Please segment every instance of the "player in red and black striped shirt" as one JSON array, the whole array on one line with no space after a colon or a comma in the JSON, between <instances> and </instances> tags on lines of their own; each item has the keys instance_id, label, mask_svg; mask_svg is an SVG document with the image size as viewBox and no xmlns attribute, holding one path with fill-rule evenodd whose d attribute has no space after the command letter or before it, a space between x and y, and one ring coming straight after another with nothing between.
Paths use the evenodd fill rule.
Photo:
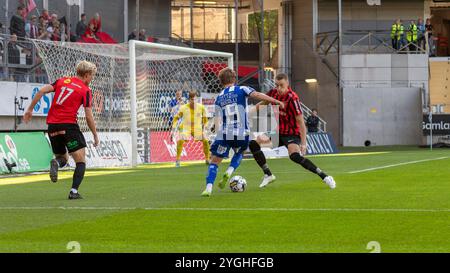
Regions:
<instances>
[{"instance_id":1,"label":"player in red and black striped shirt","mask_svg":"<svg viewBox=\"0 0 450 273\"><path fill-rule=\"evenodd\" d=\"M335 188L335 183L334 179L326 174L308 159L303 156L306 155L307 141L306 136L307 132L301 108L301 104L298 96L289 86L288 78L286 74L280 74L276 76L276 88L270 91L267 95L276 99L284 103L284 108L279 108L276 114L279 120L278 124L279 126L278 130L280 135L279 142L279 146L286 146L288 150L290 159L294 162L299 164L308 170L316 174L331 188ZM275 181L275 177L271 172L266 162L266 158L261 150L260 143L266 141L265 137L260 137L255 140L250 141L249 147L257 163L262 169L264 173L264 179L259 187L265 187L270 183ZM264 103L262 102L257 105L257 108Z\"/></svg>"},{"instance_id":2,"label":"player in red and black striped shirt","mask_svg":"<svg viewBox=\"0 0 450 273\"><path fill-rule=\"evenodd\" d=\"M88 86L92 80L96 72L96 68L95 64L85 61L81 61L76 65L77 77L64 77L59 79L52 84L43 86L33 99L30 105L24 115L24 121L29 122L32 117L33 109L40 100L42 96L48 93L54 92L54 96L50 110L47 117L48 131L50 141L55 158L50 163L50 178L52 182L57 182L58 174L58 168L66 166L70 154L76 163L76 167L74 172L72 188L69 194L69 199L81 199L81 195L77 192L84 177L86 167L85 158L85 153L86 141L77 123L77 116L79 108L83 106L88 127L92 131L94 139L94 146L98 146L99 142L92 110L92 93Z\"/></svg>"}]
</instances>

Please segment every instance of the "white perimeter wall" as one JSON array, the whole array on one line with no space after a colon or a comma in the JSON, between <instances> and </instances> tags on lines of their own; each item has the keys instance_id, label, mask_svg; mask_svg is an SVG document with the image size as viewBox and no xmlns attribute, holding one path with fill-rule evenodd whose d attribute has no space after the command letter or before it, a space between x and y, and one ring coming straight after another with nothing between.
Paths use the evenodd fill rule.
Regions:
<instances>
[{"instance_id":1,"label":"white perimeter wall","mask_svg":"<svg viewBox=\"0 0 450 273\"><path fill-rule=\"evenodd\" d=\"M363 146L366 140L370 140L373 145L419 145L422 141L422 107L421 90L418 88L350 88L343 89L344 107L344 131L343 142L344 146Z\"/></svg>"},{"instance_id":2,"label":"white perimeter wall","mask_svg":"<svg viewBox=\"0 0 450 273\"><path fill-rule=\"evenodd\" d=\"M352 54L352 55L342 55L342 78L344 86L349 87L419 87L427 89L429 76L428 67L428 56L425 54Z\"/></svg>"}]
</instances>

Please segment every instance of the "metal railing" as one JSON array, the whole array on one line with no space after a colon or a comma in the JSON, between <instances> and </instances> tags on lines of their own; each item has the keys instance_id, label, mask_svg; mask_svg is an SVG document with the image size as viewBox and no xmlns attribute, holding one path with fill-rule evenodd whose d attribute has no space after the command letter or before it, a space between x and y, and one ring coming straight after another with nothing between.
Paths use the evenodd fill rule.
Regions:
<instances>
[{"instance_id":1,"label":"metal railing","mask_svg":"<svg viewBox=\"0 0 450 273\"><path fill-rule=\"evenodd\" d=\"M43 83L47 81L47 76L40 59L37 54L37 50L33 43L29 40L18 38L17 37L5 34L0 34L0 80L6 81L27 82Z\"/></svg>"},{"instance_id":2,"label":"metal railing","mask_svg":"<svg viewBox=\"0 0 450 273\"><path fill-rule=\"evenodd\" d=\"M390 31L382 30L351 30L343 32L342 42L343 46L341 53L346 54L378 54L382 53L387 54L427 54L427 44L426 40L427 34L423 36L419 37L418 41L407 42L406 36L408 31L405 31L405 36L398 40L398 47L394 48L392 44L391 33ZM327 56L326 55L338 52L338 47L339 39L337 30L328 32L316 33L316 52L321 55Z\"/></svg>"}]
</instances>

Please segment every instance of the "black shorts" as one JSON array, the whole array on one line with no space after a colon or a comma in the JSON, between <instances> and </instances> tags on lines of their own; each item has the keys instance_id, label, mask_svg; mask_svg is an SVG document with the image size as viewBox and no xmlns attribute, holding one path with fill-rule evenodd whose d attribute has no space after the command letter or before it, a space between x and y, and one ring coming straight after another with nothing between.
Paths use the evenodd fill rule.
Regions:
<instances>
[{"instance_id":1,"label":"black shorts","mask_svg":"<svg viewBox=\"0 0 450 273\"><path fill-rule=\"evenodd\" d=\"M296 135L280 135L279 138L279 145L278 147L284 146L288 147L288 145L293 144L299 145L299 147L301 143L301 139L300 136Z\"/></svg>"},{"instance_id":2,"label":"black shorts","mask_svg":"<svg viewBox=\"0 0 450 273\"><path fill-rule=\"evenodd\" d=\"M53 152L55 154L66 154L66 152L72 153L86 147L86 142L84 136L80 130L78 124L48 124L48 133Z\"/></svg>"}]
</instances>

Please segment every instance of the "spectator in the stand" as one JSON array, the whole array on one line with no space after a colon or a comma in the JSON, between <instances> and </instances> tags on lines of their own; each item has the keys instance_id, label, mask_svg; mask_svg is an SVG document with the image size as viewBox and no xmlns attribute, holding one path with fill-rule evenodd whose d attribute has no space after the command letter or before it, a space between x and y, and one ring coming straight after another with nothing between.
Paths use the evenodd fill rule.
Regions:
<instances>
[{"instance_id":1,"label":"spectator in the stand","mask_svg":"<svg viewBox=\"0 0 450 273\"><path fill-rule=\"evenodd\" d=\"M40 17L39 15L39 20L38 27L39 31L44 30L48 29L47 28L47 23L44 17L41 15Z\"/></svg>"},{"instance_id":2,"label":"spectator in the stand","mask_svg":"<svg viewBox=\"0 0 450 273\"><path fill-rule=\"evenodd\" d=\"M141 29L139 33L139 41L146 41L146 31L145 29Z\"/></svg>"},{"instance_id":3,"label":"spectator in the stand","mask_svg":"<svg viewBox=\"0 0 450 273\"><path fill-rule=\"evenodd\" d=\"M54 27L54 25L59 24L58 17L58 15L57 14L53 14L51 15L51 19L48 23L48 27Z\"/></svg>"},{"instance_id":4,"label":"spectator in the stand","mask_svg":"<svg viewBox=\"0 0 450 273\"><path fill-rule=\"evenodd\" d=\"M8 44L8 62L11 64L20 64L20 49L18 45L18 39L17 35L13 34L10 38L10 40ZM9 69L10 79L8 80L13 81L21 82L25 81L24 72L22 68L14 68L10 67Z\"/></svg>"},{"instance_id":5,"label":"spectator in the stand","mask_svg":"<svg viewBox=\"0 0 450 273\"><path fill-rule=\"evenodd\" d=\"M42 12L42 14L41 15L44 20L45 25L46 25L51 21L51 17L47 9L43 9Z\"/></svg>"},{"instance_id":6,"label":"spectator in the stand","mask_svg":"<svg viewBox=\"0 0 450 273\"><path fill-rule=\"evenodd\" d=\"M98 40L98 38L96 35L96 33L100 30L101 26L101 19L99 14L97 12L96 15L90 20L86 30L85 35L87 38L92 39Z\"/></svg>"},{"instance_id":7,"label":"spectator in the stand","mask_svg":"<svg viewBox=\"0 0 450 273\"><path fill-rule=\"evenodd\" d=\"M12 35L16 35L16 38L23 38L26 36L25 27L25 21L23 16L24 14L25 9L22 5L17 8L17 12L16 14L12 16L10 23L10 34Z\"/></svg>"},{"instance_id":8,"label":"spectator in the stand","mask_svg":"<svg viewBox=\"0 0 450 273\"><path fill-rule=\"evenodd\" d=\"M37 39L42 40L50 40L51 36L46 29L39 29L39 35Z\"/></svg>"},{"instance_id":9,"label":"spectator in the stand","mask_svg":"<svg viewBox=\"0 0 450 273\"><path fill-rule=\"evenodd\" d=\"M95 34L96 32L95 25L90 23L89 23L87 28L86 31L85 36L90 39L93 39L98 40Z\"/></svg>"},{"instance_id":10,"label":"spectator in the stand","mask_svg":"<svg viewBox=\"0 0 450 273\"><path fill-rule=\"evenodd\" d=\"M53 31L51 35L51 40L54 41L61 41L61 33L60 24L56 24L56 22L53 27Z\"/></svg>"},{"instance_id":11,"label":"spectator in the stand","mask_svg":"<svg viewBox=\"0 0 450 273\"><path fill-rule=\"evenodd\" d=\"M136 29L134 29L128 36L128 41L132 40L136 40L138 34Z\"/></svg>"},{"instance_id":12,"label":"spectator in the stand","mask_svg":"<svg viewBox=\"0 0 450 273\"><path fill-rule=\"evenodd\" d=\"M86 21L86 14L83 13L80 18L80 21L77 23L76 28L76 33L77 39L80 39L83 34L85 34L87 28Z\"/></svg>"},{"instance_id":13,"label":"spectator in the stand","mask_svg":"<svg viewBox=\"0 0 450 273\"><path fill-rule=\"evenodd\" d=\"M417 51L417 44L418 32L418 28L415 21L416 20L412 20L408 28L407 39L407 40L409 44L409 51Z\"/></svg>"},{"instance_id":14,"label":"spectator in the stand","mask_svg":"<svg viewBox=\"0 0 450 273\"><path fill-rule=\"evenodd\" d=\"M307 119L306 123L308 130L309 133L317 133L319 130L319 122L318 113L316 109L312 109L312 113L311 114Z\"/></svg>"},{"instance_id":15,"label":"spectator in the stand","mask_svg":"<svg viewBox=\"0 0 450 273\"><path fill-rule=\"evenodd\" d=\"M402 20L399 20L399 23L400 27L398 33L399 33L398 50L406 50L407 41L406 36L407 29L406 31Z\"/></svg>"},{"instance_id":16,"label":"spectator in the stand","mask_svg":"<svg viewBox=\"0 0 450 273\"><path fill-rule=\"evenodd\" d=\"M18 38L16 34L12 34L10 38L10 40L8 44L8 62L11 64L19 64L20 62L20 50L17 44L17 42Z\"/></svg>"},{"instance_id":17,"label":"spectator in the stand","mask_svg":"<svg viewBox=\"0 0 450 273\"><path fill-rule=\"evenodd\" d=\"M435 46L433 36L433 26L431 23L431 19L427 17L425 26L426 30L426 35L428 35L428 40L429 52L430 56L435 56Z\"/></svg>"},{"instance_id":18,"label":"spectator in the stand","mask_svg":"<svg viewBox=\"0 0 450 273\"><path fill-rule=\"evenodd\" d=\"M101 29L101 25L102 25L101 21L101 17L100 17L99 13L96 13L94 17L90 20L89 25L92 25L91 29L94 31L94 34L100 31Z\"/></svg>"},{"instance_id":19,"label":"spectator in the stand","mask_svg":"<svg viewBox=\"0 0 450 273\"><path fill-rule=\"evenodd\" d=\"M419 18L418 21L417 25L418 31L418 37L417 39L419 48L423 49L424 51L425 47L425 38L426 30L425 25L422 18Z\"/></svg>"},{"instance_id":20,"label":"spectator in the stand","mask_svg":"<svg viewBox=\"0 0 450 273\"><path fill-rule=\"evenodd\" d=\"M99 14L100 13L96 13L95 17L90 20L87 27L86 32L86 33L82 36L80 41L86 43L98 43L115 44L118 42L107 33L102 31L101 26L101 18Z\"/></svg>"},{"instance_id":21,"label":"spectator in the stand","mask_svg":"<svg viewBox=\"0 0 450 273\"><path fill-rule=\"evenodd\" d=\"M37 39L38 35L37 16L33 15L34 16L31 16L30 22L26 24L25 30L26 28L26 33L27 37L33 39Z\"/></svg>"}]
</instances>

